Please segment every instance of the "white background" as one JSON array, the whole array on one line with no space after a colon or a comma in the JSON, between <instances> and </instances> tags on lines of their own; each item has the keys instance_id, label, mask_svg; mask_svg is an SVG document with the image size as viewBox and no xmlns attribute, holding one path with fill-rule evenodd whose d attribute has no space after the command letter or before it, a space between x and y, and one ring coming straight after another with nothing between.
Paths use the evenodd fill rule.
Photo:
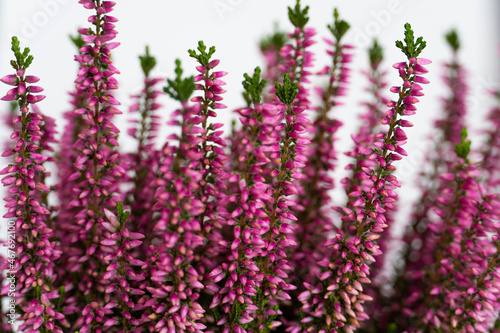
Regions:
<instances>
[{"instance_id":1,"label":"white background","mask_svg":"<svg viewBox=\"0 0 500 333\"><path fill-rule=\"evenodd\" d=\"M394 40L403 38L403 25L407 22L411 23L417 36L423 36L429 44L422 56L433 60L428 77L432 84L427 86L417 114L410 119L417 125L408 131L410 156L400 164L400 177L407 186L405 191L401 191L403 200L407 201L416 192L411 190L411 176L418 171L420 161L427 150L425 140L429 137L432 120L439 115L440 105L439 97L446 93L441 80L443 72L442 63L450 58L451 53L445 43L444 34L452 28L458 29L462 44L460 58L469 71L469 83L471 90L469 116L474 148L481 145L480 130L489 127L483 118L493 103L486 90L499 87L499 4L497 0L438 0L402 1L394 0L372 1L302 1L310 7L310 25L318 28L316 69L328 62L321 37L330 36L325 26L333 21L332 14L335 5L338 9L342 18L348 21L352 27L344 39L356 47L352 81L345 105L331 112L346 124L339 132L339 151L345 151L351 147L350 135L357 126L356 115L363 111L358 105L364 96L363 89L368 85L359 71L367 67L366 49L372 37L377 37L385 49L387 68L393 63L404 59L403 54L394 47ZM181 58L187 74L194 74L195 61L187 56L187 49L196 47L198 40L217 47L216 58L221 59L220 70L228 71L225 102L230 108L220 112L222 121L229 123L231 109L242 106L241 89L242 74L263 63L257 44L260 38L272 31L275 21L282 30L290 31L286 7L295 5L293 1L249 0L186 0L182 1L158 0L119 0L113 15L121 20L117 23L118 39L123 44L112 54L116 66L122 73L118 77L121 86L117 96L122 103L124 112L130 103L128 96L140 90L142 77L137 56L142 53L146 44L150 45L151 52L157 57L158 64L155 75L172 77L175 58ZM10 49L10 37L17 34L24 46L30 47L35 58L29 73L40 77L48 99L39 104L43 111L57 119L59 128L63 124L60 114L68 108L68 91L72 91L77 65L73 58L76 50L67 37L79 28L88 26L87 18L92 12L85 9L74 0L0 0L0 76L14 73L8 64L12 56ZM164 98L165 108L163 112L166 121L177 105L173 101ZM119 138L124 150L133 149L133 142L124 134ZM388 78L391 85L399 83L397 72L390 69ZM125 134L127 112L116 121ZM9 133L3 128L0 132L0 140L7 140ZM5 112L9 105L4 102L0 106L0 112ZM1 95L10 88L2 84L0 88ZM341 204L344 199L339 196L335 203ZM346 159L341 159L339 170L343 167ZM4 224L0 222L0 228L5 231Z\"/></svg>"}]
</instances>

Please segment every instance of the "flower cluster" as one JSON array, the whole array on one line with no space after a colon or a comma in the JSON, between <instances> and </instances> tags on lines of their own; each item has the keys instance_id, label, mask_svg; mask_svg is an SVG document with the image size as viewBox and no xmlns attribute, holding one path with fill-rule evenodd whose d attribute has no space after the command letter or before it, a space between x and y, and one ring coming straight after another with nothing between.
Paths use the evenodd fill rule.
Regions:
<instances>
[{"instance_id":1,"label":"flower cluster","mask_svg":"<svg viewBox=\"0 0 500 333\"><path fill-rule=\"evenodd\" d=\"M355 160L345 168L350 171L350 175L341 180L348 198L345 207L334 207L342 216L342 222L341 229L343 233L352 235L357 232L356 225L351 223L348 213L355 208L354 204L359 198L355 196L348 196L354 192L361 191L373 182L363 169L371 164L369 158L376 135L382 131L386 134L386 130L380 122L386 105L389 101L385 94L387 84L385 80L386 72L382 70L383 51L376 39L368 52L371 69L365 73L370 84L368 90L371 96L371 101L363 103L367 111L360 116L363 121L356 134L351 137L355 144L353 149L345 154ZM389 256L382 256L371 266L371 284L365 287L365 293L375 300L366 305L366 313L370 315L370 321L378 321L382 299L381 294L387 286L387 278L384 271L385 259ZM385 224L389 227L393 224L396 211L396 202L392 202L392 207L385 206ZM392 241L392 236L386 233L376 241L382 254L389 250L389 242Z\"/></svg>"},{"instance_id":2,"label":"flower cluster","mask_svg":"<svg viewBox=\"0 0 500 333\"><path fill-rule=\"evenodd\" d=\"M115 148L118 144L117 138L119 131L112 121L113 115L122 113L116 107L119 103L110 91L118 89L117 81L113 76L120 72L112 65L111 50L117 47L119 43L112 42L117 33L114 23L118 20L109 14L115 5L113 1L79 0L84 7L94 12L88 19L94 28L83 28L78 31L81 36L79 54L74 57L80 67L75 81L77 109L73 110L75 117L83 118L73 124L80 126L77 138L72 147L76 154L69 176L61 181L71 184L67 205L62 209L71 210L64 216L71 216L71 220L62 220L58 221L61 229L67 231L64 243L64 264L67 268L60 274L61 282L67 285L67 313L75 316L84 309L78 299L82 297L93 299L104 296L105 290L109 282L101 276L105 273L101 269L108 264L99 245L103 234L104 208L113 209L120 200L117 196L119 183L126 175L124 164ZM73 273L86 271L78 281L74 280ZM99 326L99 323L91 323L90 328ZM65 226L72 220L76 221ZM79 320L76 327L80 327Z\"/></svg>"},{"instance_id":3,"label":"flower cluster","mask_svg":"<svg viewBox=\"0 0 500 333\"><path fill-rule=\"evenodd\" d=\"M305 27L309 20L308 14L309 6L302 8L298 0L296 5L293 9L289 8L289 17L291 22L295 28L294 32L288 35L290 42L280 49L280 54L282 63L277 66L281 72L290 76L290 79L298 84L298 93L293 105L300 106L309 109L310 104L309 95L309 89L306 88L306 84L311 82L308 78L312 73L309 69L313 66L314 56L310 49L315 42L313 38L316 34L315 28Z\"/></svg>"},{"instance_id":4,"label":"flower cluster","mask_svg":"<svg viewBox=\"0 0 500 333\"><path fill-rule=\"evenodd\" d=\"M21 114L16 116L12 120L14 124L20 124L9 137L17 143L1 155L6 156L13 156L13 163L3 169L0 173L5 176L1 183L8 188L9 195L5 198L7 211L3 218L12 219L10 225L19 232L5 243L9 249L9 260L2 264L2 268L9 271L10 278L17 282L16 306L22 311L24 322L19 329L36 330L41 327L57 332L62 332L58 322L64 320L64 315L55 310L50 300L59 297L53 286L55 277L54 270L55 263L62 253L52 238L53 231L50 227L49 217L51 213L46 204L46 192L51 191L44 182L46 174L43 164L49 159L48 152L52 150L50 144L53 140L53 130L51 122L39 112L33 112L34 104L43 100L45 96L35 94L44 91L40 86L32 85L40 80L37 76L26 75L25 71L31 64L33 59L28 48L21 52L18 39L14 37L12 41L12 49L16 58L12 65L16 73L2 78L1 82L13 86L1 100L17 101ZM2 294L7 294L11 288L9 283L2 290ZM16 261L15 255L20 256Z\"/></svg>"},{"instance_id":5,"label":"flower cluster","mask_svg":"<svg viewBox=\"0 0 500 333\"><path fill-rule=\"evenodd\" d=\"M127 193L126 202L130 205L132 214L130 218L134 230L145 235L152 235L152 231L153 225L151 221L153 217L153 212L152 208L156 189L154 185L159 159L159 154L155 149L155 141L160 125L159 121L160 117L155 112L163 106L156 99L164 93L156 87L163 79L159 78L151 78L150 73L156 65L156 59L149 54L149 49L147 46L144 56L139 56L144 76L144 86L139 94L133 96L135 102L130 106L129 113L139 113L139 119L132 119L133 126L129 128L128 134L137 140L137 147L134 153L127 156L131 159L128 164L133 165L133 175L131 176L133 183L132 189ZM144 250L148 247L145 243Z\"/></svg>"},{"instance_id":6,"label":"flower cluster","mask_svg":"<svg viewBox=\"0 0 500 333\"><path fill-rule=\"evenodd\" d=\"M83 90L75 89L68 94L72 97L70 100L71 108L63 113L63 117L66 123L60 139L58 154L59 155L56 161L57 169L57 177L62 180L69 179L70 176L76 172L74 164L79 155L78 151L74 150L73 146L78 139L82 129L88 127L88 120L75 113L74 110L84 108L87 102L86 94ZM74 215L77 209L70 205L74 197L73 190L73 182L63 181L55 185L56 191L59 201L58 219L62 221L71 219ZM68 237L71 233L72 226L69 224L61 223L55 231L61 240L62 246L66 251L70 247L69 242L71 241ZM77 37L69 36L78 50L86 44L79 33ZM67 251L62 256L67 255Z\"/></svg>"},{"instance_id":7,"label":"flower cluster","mask_svg":"<svg viewBox=\"0 0 500 333\"><path fill-rule=\"evenodd\" d=\"M466 141L467 133L463 128L461 144L457 144L455 162L450 165L450 172L441 174L440 179L440 189L433 215L429 216L429 221L426 245L419 253L425 266L418 273L411 276L416 282L408 289L409 295L405 305L405 312L418 330L428 326L447 330L487 332L499 307L496 292L500 277L495 267L498 262L498 226L500 202L497 194L488 193L486 188L479 181L481 174L476 166L470 163L468 157L471 141Z\"/></svg>"},{"instance_id":8,"label":"flower cluster","mask_svg":"<svg viewBox=\"0 0 500 333\"><path fill-rule=\"evenodd\" d=\"M403 249L404 268L398 271L395 284L401 286L395 293L402 301L397 307L398 311L405 308L405 302L413 302L400 296L409 294L408 288L422 287L420 277L423 267L428 267L436 260L433 254L425 254L432 239L432 230L428 228L433 210L439 199L439 195L449 184L436 181L442 174L452 172L456 161L455 144L460 143L460 137L456 138L456 133L460 134L462 127L456 127L464 125L466 112L465 101L467 90L462 66L459 61L458 54L460 44L456 32L452 31L446 35L446 39L453 52L452 61L446 65L447 70L444 80L449 89L449 96L443 100L442 108L444 112L434 125L436 130L433 138L434 148L426 157L427 167L420 172L418 181L421 188L421 193L411 214L411 220L402 241L409 245ZM386 317L393 316L389 312Z\"/></svg>"},{"instance_id":9,"label":"flower cluster","mask_svg":"<svg viewBox=\"0 0 500 333\"><path fill-rule=\"evenodd\" d=\"M108 253L105 258L110 263L103 278L109 280L111 284L105 289L106 294L112 295L116 292L116 299L114 296L104 308L118 310L119 308L118 316L108 317L104 321L103 328L109 329L109 327L116 325L120 327L125 331L140 332L138 328L145 322L149 321L148 314L142 311L142 317L136 318L132 315L146 308L147 297L141 297L146 293L145 288L148 283L144 283L147 273L146 271L136 273L133 267L145 268L145 262L131 255L132 249L139 247L145 237L143 234L136 232L130 232L125 225L129 216L129 212L124 212L121 203L118 203L117 210L118 216L114 215L110 210L105 209L105 213L109 222L103 222L103 226L106 230L105 236L101 242L102 245L106 246L105 252ZM140 297L137 301L134 298Z\"/></svg>"},{"instance_id":10,"label":"flower cluster","mask_svg":"<svg viewBox=\"0 0 500 333\"><path fill-rule=\"evenodd\" d=\"M258 259L264 252L274 250L266 244L264 234L268 229L261 219L267 217L265 207L272 197L267 193L270 187L266 182L266 165L272 160L265 154L274 150L278 145L278 138L274 135L274 128L277 124L277 107L271 104L261 104L261 97L265 82L260 80L260 68L256 67L253 77L246 74L243 83L251 105L247 108L237 110L243 126L237 137L242 140L237 144L239 154L235 155L235 159L241 164L237 171L229 175L228 182L237 184L234 191L225 196L221 201L220 216L225 220L225 224L234 236L234 240L221 242L227 253L227 260L209 273L214 282L224 281L222 288L215 286L216 293L209 308L216 308L218 325L225 325L226 330L237 332L246 327L256 326L256 311L258 307L255 303L257 292L263 278L258 266Z\"/></svg>"},{"instance_id":11,"label":"flower cluster","mask_svg":"<svg viewBox=\"0 0 500 333\"><path fill-rule=\"evenodd\" d=\"M389 101L383 94L383 89L388 85L384 80L384 74L380 69L383 58L382 49L375 40L372 47L369 51L370 61L370 70L367 74L370 84L369 91L372 97L372 101L365 103L366 112L360 116L363 121L357 133L351 137L355 144L355 148L345 154L355 160L345 168L351 171L350 177L343 178L341 182L344 186L346 194L361 190L362 183L368 178L361 168L368 166L366 159L369 155L372 149L371 145L375 139L375 136L383 129L379 121L383 116L383 110ZM354 228L348 231L348 227L352 227L345 218L342 225L343 232L353 232ZM352 209L354 203L357 199L349 196L347 207Z\"/></svg>"},{"instance_id":12,"label":"flower cluster","mask_svg":"<svg viewBox=\"0 0 500 333\"><path fill-rule=\"evenodd\" d=\"M467 78L458 54L460 43L455 31L445 35L453 53L444 78L450 93L440 104L444 112L434 121L434 148L428 152L419 176L420 197L411 210L408 202L398 200L398 187L408 188L396 179L396 162L406 157L407 129L414 125L405 117L422 114L416 112L431 61L420 56L427 44L422 37L416 38L410 24L405 25L404 40L395 42L407 59L393 65L403 83L388 90L397 96L392 100L386 98L387 81L382 46L374 39L365 71L369 101L363 103L359 129L351 137L355 144L347 153L349 174L339 181L332 176L339 163L338 131L346 109L354 48L349 44L350 25L334 9L327 44L328 63L315 68L314 46L317 33L310 23L309 8L297 0L287 13L294 30L288 33L276 31L260 43L266 66L243 76L243 106L232 109L236 116L229 134L217 120L219 111L228 108L223 102L227 72L219 70L220 60L212 58L216 49L199 40L196 49L188 50L196 75L186 77L180 59L175 60L174 75L165 79L153 75L157 61L148 48L139 58L144 76L138 92L131 96L129 139L136 143L129 152L119 152L115 115L120 114L116 91L119 87L111 52L116 46L116 18L110 15L117 3L104 0L78 0L90 12L89 25L71 39L77 47L78 70L61 139L57 143L56 120L44 114L37 103L44 99L38 77L25 74L33 59L28 48L21 50L17 37L12 39L14 72L0 80L11 87L1 99L11 103L5 118L12 133L4 154L6 167L2 169L8 238L2 242L8 255L1 258L0 331L105 333L160 333L375 332L500 332L500 286L499 107L490 111L485 143L479 150L472 149L466 132ZM165 113L171 108L167 124L173 131L167 135L160 130ZM346 197L334 193L337 183L343 185ZM398 229L406 224L406 234L398 236Z\"/></svg>"},{"instance_id":13,"label":"flower cluster","mask_svg":"<svg viewBox=\"0 0 500 333\"><path fill-rule=\"evenodd\" d=\"M340 232L323 244L331 250L331 254L322 258L318 264L323 270L317 274L318 281L313 284L305 283L307 290L299 295L299 300L303 302L302 310L305 316L290 332L297 332L303 329L318 331L324 328L335 332L340 328L348 332L352 332L359 327L361 321L368 319L363 307L364 303L372 298L363 293L363 284L370 283L370 263L376 261L374 257L382 254L376 241L387 226L385 213L387 207L391 207L397 196L395 189L400 186L395 176L391 174L396 168L392 163L403 158L407 154L401 146L406 143L407 137L402 127L412 126L409 122L398 117L415 114L418 99L413 95L422 89L419 83L429 83L422 75L428 71L422 66L431 62L426 59L417 57L426 46L421 37L415 41L410 25L406 23L404 44L400 40L396 44L408 58L408 62L401 62L394 65L404 83L401 87L392 87L391 91L398 94L398 100L388 102L389 109L382 120L383 124L389 125L388 131L377 134L371 150L367 152L367 165L361 168L368 179L359 190L348 193L350 197L356 198L352 209L344 207L347 222L355 224L356 233L351 235Z\"/></svg>"},{"instance_id":14,"label":"flower cluster","mask_svg":"<svg viewBox=\"0 0 500 333\"><path fill-rule=\"evenodd\" d=\"M347 67L352 55L348 51L353 47L343 43L342 38L349 29L349 24L343 20L339 20L338 11L334 10L334 24L328 26L335 41L325 38L326 43L334 49L327 49L327 53L332 59L331 63L317 74L322 75L328 75L328 84L323 88L316 89L321 98L321 104L315 111L315 118L309 131L310 142L305 153L307 157L299 190L294 211L297 217L295 232L303 236L297 239L298 245L293 251L295 257L296 271L299 287L304 282L312 282L305 278L314 276L313 270L319 270L315 263L326 254L322 252L324 247L317 248L317 244L323 243L328 239L328 235L334 227L331 217L330 210L331 201L330 192L335 186L330 172L335 169L337 154L335 149L336 133L342 123L338 120L330 116L332 108L341 104L339 97L345 95L347 87L350 69Z\"/></svg>"}]
</instances>

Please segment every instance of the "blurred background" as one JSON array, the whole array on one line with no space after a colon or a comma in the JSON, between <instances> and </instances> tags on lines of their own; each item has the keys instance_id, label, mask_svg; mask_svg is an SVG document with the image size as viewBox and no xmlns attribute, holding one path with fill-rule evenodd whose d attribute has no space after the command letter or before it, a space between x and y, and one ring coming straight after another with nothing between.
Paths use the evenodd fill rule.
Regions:
<instances>
[{"instance_id":1,"label":"blurred background","mask_svg":"<svg viewBox=\"0 0 500 333\"><path fill-rule=\"evenodd\" d=\"M401 181L408 183L419 169L421 161L430 147L427 140L431 135L432 120L440 113L440 97L447 93L441 78L444 72L442 64L450 59L451 51L445 42L444 34L453 28L457 30L462 43L460 59L468 70L470 131L474 148L481 144L481 130L489 125L482 120L494 101L488 94L488 90L500 86L499 55L500 36L499 31L500 2L496 0L468 1L464 0L416 1L391 0L327 1L301 1L311 7L309 25L317 28L316 69L323 67L329 60L324 51L326 46L321 37L330 37L326 26L333 22L333 9L337 6L341 18L349 22L351 27L344 40L355 46L351 85L347 96L343 98L344 104L330 113L345 124L338 133L340 152L351 148L350 134L358 127L357 115L363 111L359 104L366 97L364 91L368 84L360 71L368 67L367 49L375 37L384 48L385 56L384 64L388 69L388 80L390 85L400 84L397 72L391 68L392 63L404 60L404 56L394 45L394 40L403 38L403 24L410 22L417 36L423 36L428 45L421 56L432 60L427 77L432 83L424 88L426 96L422 98L417 115L412 117L415 127L409 130L408 158L398 165ZM140 91L142 79L138 58L147 44L158 63L153 75L163 77L173 77L174 59L181 58L186 74L194 74L195 60L188 57L187 50L196 47L199 40L216 47L215 57L222 60L218 69L228 71L225 101L229 108L220 112L220 121L230 124L231 110L243 105L241 81L245 72L252 72L255 67L264 65L258 45L260 39L273 32L274 27L287 32L293 27L288 21L287 6L294 6L295 1L243 0L197 0L181 1L159 0L118 0L113 15L120 20L117 24L119 47L113 53L114 65L122 72L118 77L121 89L115 94L122 105L123 115L116 120L123 133L120 137L121 148L126 151L134 148L134 142L126 135L129 95ZM8 63L11 58L10 39L12 35L18 36L22 47L30 47L35 58L29 73L40 77L47 99L38 105L47 114L56 118L59 130L64 124L61 115L68 107L68 92L73 89L77 65L73 58L76 51L68 36L88 25L87 18L92 12L84 9L76 0L0 0L0 77L14 72ZM165 96L163 113L165 122L178 105ZM346 160L340 158L336 180L341 179ZM402 190L402 200L410 200L414 192ZM0 130L0 141L8 140L9 132ZM7 112L9 105L4 102L0 106L0 112ZM0 91L1 95L9 89L2 84ZM164 138L171 129L165 128L165 135L159 136Z\"/></svg>"}]
</instances>

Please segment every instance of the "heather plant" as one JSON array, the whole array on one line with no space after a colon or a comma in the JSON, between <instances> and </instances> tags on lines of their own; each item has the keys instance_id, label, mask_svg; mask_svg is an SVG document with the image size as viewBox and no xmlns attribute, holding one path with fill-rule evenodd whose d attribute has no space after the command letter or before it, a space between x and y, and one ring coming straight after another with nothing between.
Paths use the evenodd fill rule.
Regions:
<instances>
[{"instance_id":1,"label":"heather plant","mask_svg":"<svg viewBox=\"0 0 500 333\"><path fill-rule=\"evenodd\" d=\"M44 113L39 78L29 72L34 58L29 48L21 48L18 38L12 37L13 71L0 80L11 87L1 99L11 103L4 119L12 133L5 146L2 184L5 188L6 257L1 257L1 332L136 332L220 332L224 333L265 332L500 332L500 201L497 188L500 182L500 118L498 105L491 107L483 147L474 150L467 128L467 78L465 65L460 60L460 39L455 30L444 36L452 51L451 59L443 67L445 84L449 91L439 104L442 111L434 123L433 149L428 152L418 178L419 198L413 204L398 201L398 193L413 184L401 184L397 178L397 163L408 155L406 129L414 125L406 118L422 116L416 106L424 95L430 61L423 57L427 43L422 36L417 38L410 24L404 24L404 38L394 44L403 54L401 61L393 65L401 84L386 89L391 73L384 62L384 51L376 39L367 52L369 61L364 68L352 68L353 47L349 42L349 23L334 9L325 44L329 63L316 65L312 46L319 40L308 10L299 0L287 12L293 28L290 32L276 31L259 43L266 66L243 75L243 105L232 110L236 117L230 132L218 120L218 112L229 113L222 102L226 88L224 62L214 58L217 49L201 41L187 53L197 74L187 77L181 60L175 60L175 76L165 78L154 75L158 60L147 45L138 59L143 75L139 91L132 92L128 134L135 144L129 152L120 151L115 117L123 117L116 95L118 70L113 64L111 51L117 47L113 1L79 0L89 12L88 25L71 38L77 48L75 82L59 140L55 120ZM340 116L354 70L362 70L366 79L367 99L362 101L361 126L351 135L353 147L345 152L337 145ZM343 180L334 178L340 152L350 157ZM163 121L176 130L166 137L160 129ZM407 227L400 238L395 231L399 224ZM334 188L341 186L346 196L334 195ZM169 97L172 104L159 103L161 97ZM401 211L412 211L403 222ZM499 99L499 86L491 92ZM165 110L173 112L164 120Z\"/></svg>"}]
</instances>

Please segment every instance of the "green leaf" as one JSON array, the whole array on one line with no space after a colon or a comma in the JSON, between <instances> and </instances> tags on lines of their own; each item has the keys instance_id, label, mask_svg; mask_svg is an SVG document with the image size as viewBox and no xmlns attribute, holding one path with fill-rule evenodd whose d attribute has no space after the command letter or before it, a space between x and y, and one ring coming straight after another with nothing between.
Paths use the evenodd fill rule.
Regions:
<instances>
[{"instance_id":1,"label":"green leaf","mask_svg":"<svg viewBox=\"0 0 500 333\"><path fill-rule=\"evenodd\" d=\"M16 70L20 68L19 67L16 61L12 60L10 62L11 66Z\"/></svg>"},{"instance_id":2,"label":"green leaf","mask_svg":"<svg viewBox=\"0 0 500 333\"><path fill-rule=\"evenodd\" d=\"M390 323L387 328L387 332L390 333L396 333L398 332L398 328L396 323Z\"/></svg>"},{"instance_id":3,"label":"green leaf","mask_svg":"<svg viewBox=\"0 0 500 333\"><path fill-rule=\"evenodd\" d=\"M243 91L242 94L242 95L244 99L247 104L247 107L250 107L252 103L252 99L250 95L247 91Z\"/></svg>"},{"instance_id":4,"label":"green leaf","mask_svg":"<svg viewBox=\"0 0 500 333\"><path fill-rule=\"evenodd\" d=\"M291 82L289 74L285 74L283 85L280 85L278 81L275 84L276 91L276 95L280 100L283 103L288 106L291 106L295 98L298 93L298 83L294 82L294 83Z\"/></svg>"},{"instance_id":5,"label":"green leaf","mask_svg":"<svg viewBox=\"0 0 500 333\"><path fill-rule=\"evenodd\" d=\"M215 320L218 321L221 319L220 313L219 312L217 308L218 307L214 307L213 309L212 307L212 311L214 315Z\"/></svg>"},{"instance_id":6,"label":"green leaf","mask_svg":"<svg viewBox=\"0 0 500 333\"><path fill-rule=\"evenodd\" d=\"M60 310L62 307L65 294L65 286L60 286L59 289L59 297L57 301L56 302L56 309Z\"/></svg>"},{"instance_id":7,"label":"green leaf","mask_svg":"<svg viewBox=\"0 0 500 333\"><path fill-rule=\"evenodd\" d=\"M118 217L122 216L123 214L123 206L122 202L118 202L117 205L117 209Z\"/></svg>"},{"instance_id":8,"label":"green leaf","mask_svg":"<svg viewBox=\"0 0 500 333\"><path fill-rule=\"evenodd\" d=\"M75 46L79 49L87 44L82 40L82 35L78 33L78 34L74 35L76 36L69 35L70 40L72 41Z\"/></svg>"},{"instance_id":9,"label":"green leaf","mask_svg":"<svg viewBox=\"0 0 500 333\"><path fill-rule=\"evenodd\" d=\"M188 54L192 57L196 59L201 65L208 68L208 65L210 61L211 57L215 52L215 46L210 47L207 53L207 48L203 41L199 41L197 49L199 53L198 53L194 50L188 50Z\"/></svg>"},{"instance_id":10,"label":"green leaf","mask_svg":"<svg viewBox=\"0 0 500 333\"><path fill-rule=\"evenodd\" d=\"M24 68L27 68L31 65L34 58L32 55L29 55L26 59L24 64Z\"/></svg>"},{"instance_id":11,"label":"green leaf","mask_svg":"<svg viewBox=\"0 0 500 333\"><path fill-rule=\"evenodd\" d=\"M33 56L28 53L30 53L30 49L28 47L24 48L23 52L21 52L20 43L17 37L13 35L11 42L12 46L11 48L15 56L16 60L11 61L11 64L14 69L20 69L24 70L28 68L31 64L33 60Z\"/></svg>"},{"instance_id":12,"label":"green leaf","mask_svg":"<svg viewBox=\"0 0 500 333\"><path fill-rule=\"evenodd\" d=\"M260 104L262 97L262 92L266 84L266 80L260 80L261 71L260 67L255 67L254 74L251 78L246 72L244 75L244 81L242 81L243 86L245 90L243 94L247 102L248 103L253 102L253 104Z\"/></svg>"},{"instance_id":13,"label":"green leaf","mask_svg":"<svg viewBox=\"0 0 500 333\"><path fill-rule=\"evenodd\" d=\"M374 38L372 47L368 50L370 62L370 64L372 68L376 68L380 63L383 59L383 50L382 48L378 43L377 39L375 39Z\"/></svg>"},{"instance_id":14,"label":"green leaf","mask_svg":"<svg viewBox=\"0 0 500 333\"><path fill-rule=\"evenodd\" d=\"M26 59L28 57L30 50L28 47L26 47L23 52L22 55L23 59Z\"/></svg>"},{"instance_id":15,"label":"green leaf","mask_svg":"<svg viewBox=\"0 0 500 333\"><path fill-rule=\"evenodd\" d=\"M14 54L16 57L16 58L20 56L21 53L20 48L20 43L17 37L18 36L13 36L11 42L12 46L11 48L14 53Z\"/></svg>"},{"instance_id":16,"label":"green leaf","mask_svg":"<svg viewBox=\"0 0 500 333\"><path fill-rule=\"evenodd\" d=\"M149 46L146 46L145 55L141 56L139 56L140 61L143 72L146 77L149 77L149 74L151 71L156 65L156 59L152 56L150 55L149 50Z\"/></svg>"},{"instance_id":17,"label":"green leaf","mask_svg":"<svg viewBox=\"0 0 500 333\"><path fill-rule=\"evenodd\" d=\"M396 41L396 46L408 57L406 58L418 57L423 50L426 46L426 42L423 39L423 37L419 37L415 41L414 33L409 23L405 23L405 34L404 43L400 41Z\"/></svg>"},{"instance_id":18,"label":"green leaf","mask_svg":"<svg viewBox=\"0 0 500 333\"><path fill-rule=\"evenodd\" d=\"M470 140L466 140L467 138L467 131L466 127L463 127L461 133L461 143L457 143L455 146L455 149L457 156L467 161L468 155L470 151L471 142Z\"/></svg>"},{"instance_id":19,"label":"green leaf","mask_svg":"<svg viewBox=\"0 0 500 333\"><path fill-rule=\"evenodd\" d=\"M185 78L182 77L183 69L182 71L181 61L177 58L175 62L176 66L175 70L176 76L175 80L167 79L167 86L164 88L164 92L168 94L172 98L181 102L187 102L193 93L195 88L194 77L190 76Z\"/></svg>"},{"instance_id":20,"label":"green leaf","mask_svg":"<svg viewBox=\"0 0 500 333\"><path fill-rule=\"evenodd\" d=\"M121 225L123 226L130 214L130 212L128 211L124 211L122 202L118 202L117 205L117 217Z\"/></svg>"},{"instance_id":21,"label":"green leaf","mask_svg":"<svg viewBox=\"0 0 500 333\"><path fill-rule=\"evenodd\" d=\"M349 30L350 26L347 22L343 20L339 20L339 15L337 10L335 7L333 15L334 17L334 21L333 25L328 25L328 29L330 30L336 41L337 45L348 30Z\"/></svg>"},{"instance_id":22,"label":"green leaf","mask_svg":"<svg viewBox=\"0 0 500 333\"><path fill-rule=\"evenodd\" d=\"M309 7L309 6L304 7L306 8L301 8L300 4L300 0L297 0L296 4L294 8L288 7L288 14L290 21L295 27L299 28L303 28L307 23L309 19L308 15Z\"/></svg>"},{"instance_id":23,"label":"green leaf","mask_svg":"<svg viewBox=\"0 0 500 333\"><path fill-rule=\"evenodd\" d=\"M454 52L458 51L458 50L460 47L460 42L457 31L454 29L453 29L445 35L446 40Z\"/></svg>"},{"instance_id":24,"label":"green leaf","mask_svg":"<svg viewBox=\"0 0 500 333\"><path fill-rule=\"evenodd\" d=\"M269 51L271 50L278 51L288 42L288 38L286 33L278 30L277 26L275 26L275 31L271 34L262 38L259 43L261 51Z\"/></svg>"},{"instance_id":25,"label":"green leaf","mask_svg":"<svg viewBox=\"0 0 500 333\"><path fill-rule=\"evenodd\" d=\"M9 110L11 114L12 117L16 112L18 109L18 105L16 101L11 101L9 106L10 106Z\"/></svg>"}]
</instances>

